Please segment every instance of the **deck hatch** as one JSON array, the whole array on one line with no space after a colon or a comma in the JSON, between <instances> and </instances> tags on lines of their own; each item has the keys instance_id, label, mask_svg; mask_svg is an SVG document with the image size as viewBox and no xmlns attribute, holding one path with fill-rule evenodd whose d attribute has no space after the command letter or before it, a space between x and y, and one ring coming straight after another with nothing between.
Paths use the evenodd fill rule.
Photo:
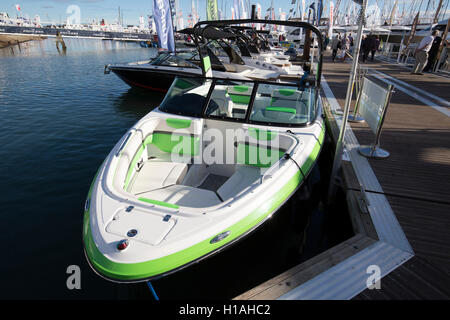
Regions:
<instances>
[{"instance_id":1,"label":"deck hatch","mask_svg":"<svg viewBox=\"0 0 450 320\"><path fill-rule=\"evenodd\" d=\"M128 238L132 237L133 241L137 241L152 245L158 245L166 236L171 230L175 224L175 219L170 219L167 221L163 221L163 217L160 215L135 209L132 214L126 213L124 210L119 213L117 219L112 221L107 225L106 230L107 232L123 238ZM132 234L129 232L133 230Z\"/></svg>"}]
</instances>

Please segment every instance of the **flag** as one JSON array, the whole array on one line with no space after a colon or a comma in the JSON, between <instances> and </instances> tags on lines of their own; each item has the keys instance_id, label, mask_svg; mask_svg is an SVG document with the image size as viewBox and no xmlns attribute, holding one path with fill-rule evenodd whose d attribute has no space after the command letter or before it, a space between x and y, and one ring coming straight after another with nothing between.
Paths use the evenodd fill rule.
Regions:
<instances>
[{"instance_id":1,"label":"flag","mask_svg":"<svg viewBox=\"0 0 450 320\"><path fill-rule=\"evenodd\" d=\"M218 11L217 0L207 0L206 8L207 14L206 13L207 19L208 20L218 20Z\"/></svg>"},{"instance_id":2,"label":"flag","mask_svg":"<svg viewBox=\"0 0 450 320\"><path fill-rule=\"evenodd\" d=\"M256 13L257 19L261 19L262 17L262 12L261 14L262 9L261 4L257 3L256 6Z\"/></svg>"},{"instance_id":3,"label":"flag","mask_svg":"<svg viewBox=\"0 0 450 320\"><path fill-rule=\"evenodd\" d=\"M247 13L246 8L244 2L244 0L240 0L241 9L240 14L240 19L247 19Z\"/></svg>"},{"instance_id":4,"label":"flag","mask_svg":"<svg viewBox=\"0 0 450 320\"><path fill-rule=\"evenodd\" d=\"M334 20L333 14L334 8L334 4L331 0L330 2L329 13L329 24L328 37L331 39L333 31L333 22L334 24L333 18Z\"/></svg>"},{"instance_id":5,"label":"flag","mask_svg":"<svg viewBox=\"0 0 450 320\"><path fill-rule=\"evenodd\" d=\"M260 3L257 3L256 6L256 19L262 19L262 8ZM261 30L261 24L257 24L257 26L256 26L258 30Z\"/></svg>"},{"instance_id":6,"label":"flag","mask_svg":"<svg viewBox=\"0 0 450 320\"><path fill-rule=\"evenodd\" d=\"M17 11L20 11L21 9L19 4L16 4L15 7Z\"/></svg>"},{"instance_id":7,"label":"flag","mask_svg":"<svg viewBox=\"0 0 450 320\"><path fill-rule=\"evenodd\" d=\"M305 0L302 0L302 5L301 12L298 13L301 13L301 21L305 20L304 19L305 13Z\"/></svg>"},{"instance_id":8,"label":"flag","mask_svg":"<svg viewBox=\"0 0 450 320\"><path fill-rule=\"evenodd\" d=\"M239 19L241 18L240 9L239 0L234 0L233 4L235 19Z\"/></svg>"},{"instance_id":9,"label":"flag","mask_svg":"<svg viewBox=\"0 0 450 320\"><path fill-rule=\"evenodd\" d=\"M321 0L318 1L317 19L317 24L321 23L320 22L321 17L323 12L323 1Z\"/></svg>"},{"instance_id":10,"label":"flag","mask_svg":"<svg viewBox=\"0 0 450 320\"><path fill-rule=\"evenodd\" d=\"M316 16L315 3L313 2L309 7L309 9L313 10L312 24L314 25L315 24ZM308 16L308 22L309 24L309 20L311 11L309 11Z\"/></svg>"},{"instance_id":11,"label":"flag","mask_svg":"<svg viewBox=\"0 0 450 320\"><path fill-rule=\"evenodd\" d=\"M393 21L397 7L398 3L398 0L395 1L392 11L391 10L391 14L389 20L389 25L392 25L393 23Z\"/></svg>"},{"instance_id":12,"label":"flag","mask_svg":"<svg viewBox=\"0 0 450 320\"><path fill-rule=\"evenodd\" d=\"M158 44L160 48L164 48L169 50L169 51L175 52L175 47L173 29L172 19L169 0L154 0L153 5L154 19L156 27L156 31L158 36Z\"/></svg>"}]
</instances>

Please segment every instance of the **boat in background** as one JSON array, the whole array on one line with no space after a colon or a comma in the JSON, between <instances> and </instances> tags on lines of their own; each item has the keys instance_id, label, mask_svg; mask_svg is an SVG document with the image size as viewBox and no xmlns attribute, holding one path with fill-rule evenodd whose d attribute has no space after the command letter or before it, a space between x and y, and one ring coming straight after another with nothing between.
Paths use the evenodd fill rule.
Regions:
<instances>
[{"instance_id":1,"label":"boat in background","mask_svg":"<svg viewBox=\"0 0 450 320\"><path fill-rule=\"evenodd\" d=\"M105 66L105 74L113 72L129 85L133 87L137 87L159 92L166 92L169 88L176 76L184 77L195 76L200 76L202 73L202 64L197 50L183 50L176 53L172 53L165 51L161 51L157 57L151 60L135 62L123 64L111 64ZM212 29L197 31L201 33L201 42L205 41L206 45L204 46L208 53L212 67L212 71L215 77L235 79L267 79L275 80L288 72L272 64L258 61L251 59L243 60L241 56L228 44L222 39L235 38L235 34L218 29ZM179 31L185 34L193 34L192 28Z\"/></svg>"}]
</instances>

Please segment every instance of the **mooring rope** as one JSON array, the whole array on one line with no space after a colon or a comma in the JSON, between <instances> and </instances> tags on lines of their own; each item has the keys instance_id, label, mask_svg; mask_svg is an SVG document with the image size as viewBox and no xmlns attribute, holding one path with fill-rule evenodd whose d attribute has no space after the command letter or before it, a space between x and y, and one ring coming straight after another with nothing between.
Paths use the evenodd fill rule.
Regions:
<instances>
[{"instance_id":1,"label":"mooring rope","mask_svg":"<svg viewBox=\"0 0 450 320\"><path fill-rule=\"evenodd\" d=\"M155 290L152 285L150 281L148 281L147 284L155 300L159 301L159 297L157 295Z\"/></svg>"}]
</instances>

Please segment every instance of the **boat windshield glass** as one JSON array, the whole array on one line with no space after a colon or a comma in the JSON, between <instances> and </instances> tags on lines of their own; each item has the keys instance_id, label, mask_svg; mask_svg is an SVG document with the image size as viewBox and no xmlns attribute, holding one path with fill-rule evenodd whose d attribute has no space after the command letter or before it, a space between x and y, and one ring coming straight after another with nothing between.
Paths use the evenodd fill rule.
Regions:
<instances>
[{"instance_id":1,"label":"boat windshield glass","mask_svg":"<svg viewBox=\"0 0 450 320\"><path fill-rule=\"evenodd\" d=\"M251 82L246 82L230 80L217 80L211 95L210 101L206 110L206 115L212 117L218 117L224 119L245 119L251 96L254 84Z\"/></svg>"},{"instance_id":2,"label":"boat windshield glass","mask_svg":"<svg viewBox=\"0 0 450 320\"><path fill-rule=\"evenodd\" d=\"M314 89L310 88L306 88L299 90L297 86L293 86L278 84L267 84L261 83L258 86L251 112L249 119L252 122L259 123L285 125L283 124L299 125L306 124L314 120L315 114Z\"/></svg>"},{"instance_id":3,"label":"boat windshield glass","mask_svg":"<svg viewBox=\"0 0 450 320\"><path fill-rule=\"evenodd\" d=\"M191 68L198 67L196 66L190 62L176 55L170 55L170 56L160 63L159 65L164 66L183 67L187 68Z\"/></svg>"},{"instance_id":4,"label":"boat windshield glass","mask_svg":"<svg viewBox=\"0 0 450 320\"><path fill-rule=\"evenodd\" d=\"M199 58L198 51L196 50L191 50L193 51L189 51L177 52L177 56L185 60L200 60Z\"/></svg>"},{"instance_id":5,"label":"boat windshield glass","mask_svg":"<svg viewBox=\"0 0 450 320\"><path fill-rule=\"evenodd\" d=\"M214 41L210 41L207 45L214 55L218 57L228 57L228 55L217 41L213 40Z\"/></svg>"},{"instance_id":6,"label":"boat windshield glass","mask_svg":"<svg viewBox=\"0 0 450 320\"><path fill-rule=\"evenodd\" d=\"M160 111L177 114L198 117L202 117L272 126L302 126L310 124L316 117L316 89L312 87L299 88L297 84L264 82L244 80L222 79L188 78L176 78L160 107Z\"/></svg>"},{"instance_id":7,"label":"boat windshield glass","mask_svg":"<svg viewBox=\"0 0 450 320\"><path fill-rule=\"evenodd\" d=\"M198 78L179 78L177 77L172 84L169 90L159 108L161 111L176 114L198 117L202 116L203 107L206 102L206 98L212 82L210 79Z\"/></svg>"},{"instance_id":8,"label":"boat windshield glass","mask_svg":"<svg viewBox=\"0 0 450 320\"><path fill-rule=\"evenodd\" d=\"M151 65L160 65L162 61L163 61L171 54L166 52L167 53L162 53L160 54L152 60L150 62Z\"/></svg>"}]
</instances>

